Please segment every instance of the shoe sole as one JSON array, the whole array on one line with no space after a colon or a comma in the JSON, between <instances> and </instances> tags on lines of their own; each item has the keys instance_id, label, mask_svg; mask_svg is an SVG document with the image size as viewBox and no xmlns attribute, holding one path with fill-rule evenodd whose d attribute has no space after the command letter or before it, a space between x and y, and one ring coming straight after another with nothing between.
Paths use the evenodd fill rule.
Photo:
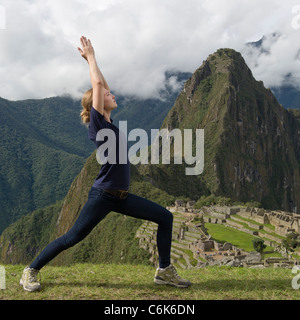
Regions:
<instances>
[{"instance_id":1,"label":"shoe sole","mask_svg":"<svg viewBox=\"0 0 300 320\"><path fill-rule=\"evenodd\" d=\"M169 285L181 288L186 288L190 286L191 284L192 283L188 284L178 284L166 281L160 279L156 279L155 277L154 282L155 284L162 285Z\"/></svg>"}]
</instances>

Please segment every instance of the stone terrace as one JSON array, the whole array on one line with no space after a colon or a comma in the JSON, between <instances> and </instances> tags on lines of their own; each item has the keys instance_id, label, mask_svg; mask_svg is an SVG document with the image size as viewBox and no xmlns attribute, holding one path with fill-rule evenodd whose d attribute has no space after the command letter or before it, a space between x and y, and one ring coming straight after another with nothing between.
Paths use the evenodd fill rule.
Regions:
<instances>
[{"instance_id":1,"label":"stone terrace","mask_svg":"<svg viewBox=\"0 0 300 320\"><path fill-rule=\"evenodd\" d=\"M257 257L252 254L255 262L249 258L249 254L229 243L220 244L210 239L210 235L206 234L204 226L200 222L202 218L204 223L217 223L257 236L264 239L266 244L277 249L287 233L293 231L299 233L300 215L281 211L272 211L254 208L218 206L203 207L199 210L194 210L192 206L194 202L187 204L178 200L173 207L166 208L174 213L173 232L171 258L172 263L183 268L196 268L215 263L216 261L235 266L245 265L245 262L257 264L262 262ZM156 236L157 224L147 221L138 229L136 235L139 239L139 245L151 253L151 261L157 264L157 257ZM290 264L294 264L285 257L282 262L279 258L274 259L269 259L269 263ZM294 253L300 255L300 251Z\"/></svg>"}]
</instances>

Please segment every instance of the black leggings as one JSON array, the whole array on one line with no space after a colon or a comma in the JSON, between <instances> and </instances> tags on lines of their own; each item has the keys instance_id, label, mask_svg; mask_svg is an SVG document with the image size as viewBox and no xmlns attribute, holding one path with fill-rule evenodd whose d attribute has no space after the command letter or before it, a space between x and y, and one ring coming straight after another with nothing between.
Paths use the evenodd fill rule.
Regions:
<instances>
[{"instance_id":1,"label":"black leggings","mask_svg":"<svg viewBox=\"0 0 300 320\"><path fill-rule=\"evenodd\" d=\"M172 213L163 207L153 202L133 194L129 193L127 199L120 199L100 189L92 187L89 193L88 199L73 227L67 233L50 243L39 255L29 267L39 270L46 264L54 258L61 252L66 249L73 246L85 238L92 230L109 212L113 211L137 218L152 221L158 224L157 235L157 244L159 256L159 267L164 268L170 265L170 255L172 236L173 217Z\"/></svg>"}]
</instances>

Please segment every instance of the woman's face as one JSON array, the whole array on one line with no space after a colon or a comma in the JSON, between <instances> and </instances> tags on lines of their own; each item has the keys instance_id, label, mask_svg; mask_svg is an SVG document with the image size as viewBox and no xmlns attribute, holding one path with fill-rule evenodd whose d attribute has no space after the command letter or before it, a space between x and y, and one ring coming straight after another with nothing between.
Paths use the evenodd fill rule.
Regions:
<instances>
[{"instance_id":1,"label":"woman's face","mask_svg":"<svg viewBox=\"0 0 300 320\"><path fill-rule=\"evenodd\" d=\"M108 90L104 89L104 108L107 110L113 110L117 108L117 104L115 98L115 96L111 94Z\"/></svg>"}]
</instances>

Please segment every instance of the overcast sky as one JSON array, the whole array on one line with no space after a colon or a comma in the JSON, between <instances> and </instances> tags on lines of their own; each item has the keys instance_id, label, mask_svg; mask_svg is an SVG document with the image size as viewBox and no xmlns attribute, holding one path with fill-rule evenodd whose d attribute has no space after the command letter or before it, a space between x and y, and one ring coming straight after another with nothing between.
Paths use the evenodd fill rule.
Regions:
<instances>
[{"instance_id":1,"label":"overcast sky","mask_svg":"<svg viewBox=\"0 0 300 320\"><path fill-rule=\"evenodd\" d=\"M194 72L210 54L222 47L234 48L242 53L257 80L263 80L267 87L281 85L286 75L290 74L289 81L296 86L300 86L300 0L140 0L0 0L0 96L7 99L16 100L32 98L42 98L65 94L70 94L78 99L90 85L88 66L78 53L79 39L82 34L90 38L94 46L99 67L107 79L112 89L122 94L134 94L145 98L156 96L165 83L164 71L173 70ZM264 46L265 52L253 51L251 55L245 51L244 43L261 39L263 35L267 36ZM271 36L274 32L278 33L276 37Z\"/></svg>"}]
</instances>

